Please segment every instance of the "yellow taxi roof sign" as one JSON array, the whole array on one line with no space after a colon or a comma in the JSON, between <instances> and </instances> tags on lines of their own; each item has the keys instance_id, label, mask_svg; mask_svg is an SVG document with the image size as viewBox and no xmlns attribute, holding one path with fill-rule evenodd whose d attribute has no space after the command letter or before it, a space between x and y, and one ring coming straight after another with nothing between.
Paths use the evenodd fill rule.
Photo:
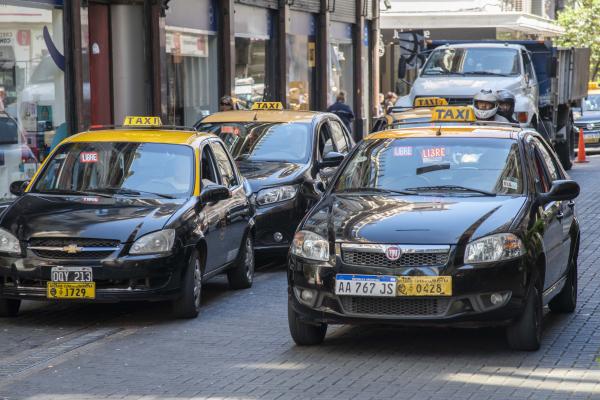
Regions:
<instances>
[{"instance_id":1,"label":"yellow taxi roof sign","mask_svg":"<svg viewBox=\"0 0 600 400\"><path fill-rule=\"evenodd\" d=\"M476 121L473 107L467 106L440 106L432 109L432 122L472 122Z\"/></svg>"},{"instance_id":2,"label":"yellow taxi roof sign","mask_svg":"<svg viewBox=\"0 0 600 400\"><path fill-rule=\"evenodd\" d=\"M414 106L417 107L430 107L443 106L447 106L448 104L447 100L445 98L435 97L418 97L420 98L415 98L414 102Z\"/></svg>"},{"instance_id":3,"label":"yellow taxi roof sign","mask_svg":"<svg viewBox=\"0 0 600 400\"><path fill-rule=\"evenodd\" d=\"M123 126L140 127L158 127L162 126L162 122L160 117L154 116L126 116L124 119Z\"/></svg>"},{"instance_id":4,"label":"yellow taxi roof sign","mask_svg":"<svg viewBox=\"0 0 600 400\"><path fill-rule=\"evenodd\" d=\"M280 102L254 102L252 106L251 110L283 110L284 108L282 103Z\"/></svg>"},{"instance_id":5,"label":"yellow taxi roof sign","mask_svg":"<svg viewBox=\"0 0 600 400\"><path fill-rule=\"evenodd\" d=\"M600 89L600 83L596 82L589 82L588 85L588 90L596 90Z\"/></svg>"}]
</instances>

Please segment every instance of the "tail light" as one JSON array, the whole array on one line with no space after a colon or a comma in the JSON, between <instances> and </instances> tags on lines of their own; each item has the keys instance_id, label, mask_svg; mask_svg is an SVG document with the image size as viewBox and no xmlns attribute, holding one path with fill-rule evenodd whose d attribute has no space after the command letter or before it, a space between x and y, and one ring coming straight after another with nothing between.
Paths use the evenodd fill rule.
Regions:
<instances>
[{"instance_id":1,"label":"tail light","mask_svg":"<svg viewBox=\"0 0 600 400\"><path fill-rule=\"evenodd\" d=\"M517 115L517 120L521 123L527 123L528 121L528 113L526 112L518 112Z\"/></svg>"}]
</instances>

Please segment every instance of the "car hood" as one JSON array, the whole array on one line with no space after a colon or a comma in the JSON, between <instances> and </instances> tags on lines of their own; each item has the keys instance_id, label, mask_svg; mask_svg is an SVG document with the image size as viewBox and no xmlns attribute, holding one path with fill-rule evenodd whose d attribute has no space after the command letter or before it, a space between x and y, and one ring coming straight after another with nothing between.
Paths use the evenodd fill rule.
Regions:
<instances>
[{"instance_id":1,"label":"car hood","mask_svg":"<svg viewBox=\"0 0 600 400\"><path fill-rule=\"evenodd\" d=\"M505 89L511 91L515 94L520 93L521 82L519 77L501 77L479 76L458 76L428 77L421 76L414 83L411 93L413 97L418 96L467 96L472 97L483 88L494 90Z\"/></svg>"},{"instance_id":2,"label":"car hood","mask_svg":"<svg viewBox=\"0 0 600 400\"><path fill-rule=\"evenodd\" d=\"M598 122L600 122L600 111L587 111L582 115L574 121L576 125L583 125L587 123Z\"/></svg>"},{"instance_id":3,"label":"car hood","mask_svg":"<svg viewBox=\"0 0 600 400\"><path fill-rule=\"evenodd\" d=\"M306 171L307 166L303 164L274 161L253 161L244 160L236 162L242 175L248 180L253 192L256 192L262 188L283 185L293 183L298 180L301 175Z\"/></svg>"},{"instance_id":4,"label":"car hood","mask_svg":"<svg viewBox=\"0 0 600 400\"><path fill-rule=\"evenodd\" d=\"M494 197L457 197L354 195L333 195L317 205L303 224L303 229L314 231L326 237L328 230L332 232L336 241L384 243L423 244L455 244L480 237L498 231L508 230L526 200L525 197L498 196Z\"/></svg>"},{"instance_id":5,"label":"car hood","mask_svg":"<svg viewBox=\"0 0 600 400\"><path fill-rule=\"evenodd\" d=\"M21 240L28 240L34 237L70 237L118 240L125 242L132 241L147 233L162 229L172 216L187 201L183 199L149 199L122 197L93 197L26 194L16 200L2 215L0 226L16 235Z\"/></svg>"}]
</instances>

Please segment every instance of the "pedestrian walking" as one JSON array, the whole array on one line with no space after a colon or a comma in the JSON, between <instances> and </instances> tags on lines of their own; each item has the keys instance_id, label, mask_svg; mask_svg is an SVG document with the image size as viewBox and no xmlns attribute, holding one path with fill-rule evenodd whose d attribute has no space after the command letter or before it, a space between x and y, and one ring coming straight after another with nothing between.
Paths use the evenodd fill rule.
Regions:
<instances>
[{"instance_id":1,"label":"pedestrian walking","mask_svg":"<svg viewBox=\"0 0 600 400\"><path fill-rule=\"evenodd\" d=\"M327 111L337 115L343 122L350 132L352 132L352 122L355 117L353 112L351 108L345 103L346 99L345 92L341 91L336 95L336 102L328 107Z\"/></svg>"}]
</instances>

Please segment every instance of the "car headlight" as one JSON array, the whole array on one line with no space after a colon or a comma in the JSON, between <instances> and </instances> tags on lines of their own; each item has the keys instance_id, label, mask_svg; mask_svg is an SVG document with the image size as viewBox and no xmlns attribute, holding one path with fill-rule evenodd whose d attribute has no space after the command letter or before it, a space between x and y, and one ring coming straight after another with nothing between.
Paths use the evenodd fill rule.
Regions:
<instances>
[{"instance_id":1,"label":"car headlight","mask_svg":"<svg viewBox=\"0 0 600 400\"><path fill-rule=\"evenodd\" d=\"M257 195L256 200L259 205L265 205L291 199L295 197L298 189L297 186L288 185L284 186L281 186L263 189L258 192Z\"/></svg>"},{"instance_id":2,"label":"car headlight","mask_svg":"<svg viewBox=\"0 0 600 400\"><path fill-rule=\"evenodd\" d=\"M589 123L587 124L586 125L586 130L592 130L594 129L594 125L593 123Z\"/></svg>"},{"instance_id":3,"label":"car headlight","mask_svg":"<svg viewBox=\"0 0 600 400\"><path fill-rule=\"evenodd\" d=\"M507 260L521 256L526 253L522 241L516 235L509 233L502 233L488 236L478 239L468 244L465 251L464 263L472 263L470 264L493 262Z\"/></svg>"},{"instance_id":4,"label":"car headlight","mask_svg":"<svg viewBox=\"0 0 600 400\"><path fill-rule=\"evenodd\" d=\"M175 237L175 229L166 229L145 235L136 240L130 249L129 253L134 255L145 254L163 253L168 252L172 249Z\"/></svg>"},{"instance_id":5,"label":"car headlight","mask_svg":"<svg viewBox=\"0 0 600 400\"><path fill-rule=\"evenodd\" d=\"M328 261L330 256L329 249L329 242L321 236L313 232L303 230L296 233L295 235L290 249L292 254L296 255L296 256L312 260L321 261Z\"/></svg>"},{"instance_id":6,"label":"car headlight","mask_svg":"<svg viewBox=\"0 0 600 400\"><path fill-rule=\"evenodd\" d=\"M21 251L21 246L19 240L11 233L3 229L0 229L0 252L15 254L21 254L22 250Z\"/></svg>"}]
</instances>

